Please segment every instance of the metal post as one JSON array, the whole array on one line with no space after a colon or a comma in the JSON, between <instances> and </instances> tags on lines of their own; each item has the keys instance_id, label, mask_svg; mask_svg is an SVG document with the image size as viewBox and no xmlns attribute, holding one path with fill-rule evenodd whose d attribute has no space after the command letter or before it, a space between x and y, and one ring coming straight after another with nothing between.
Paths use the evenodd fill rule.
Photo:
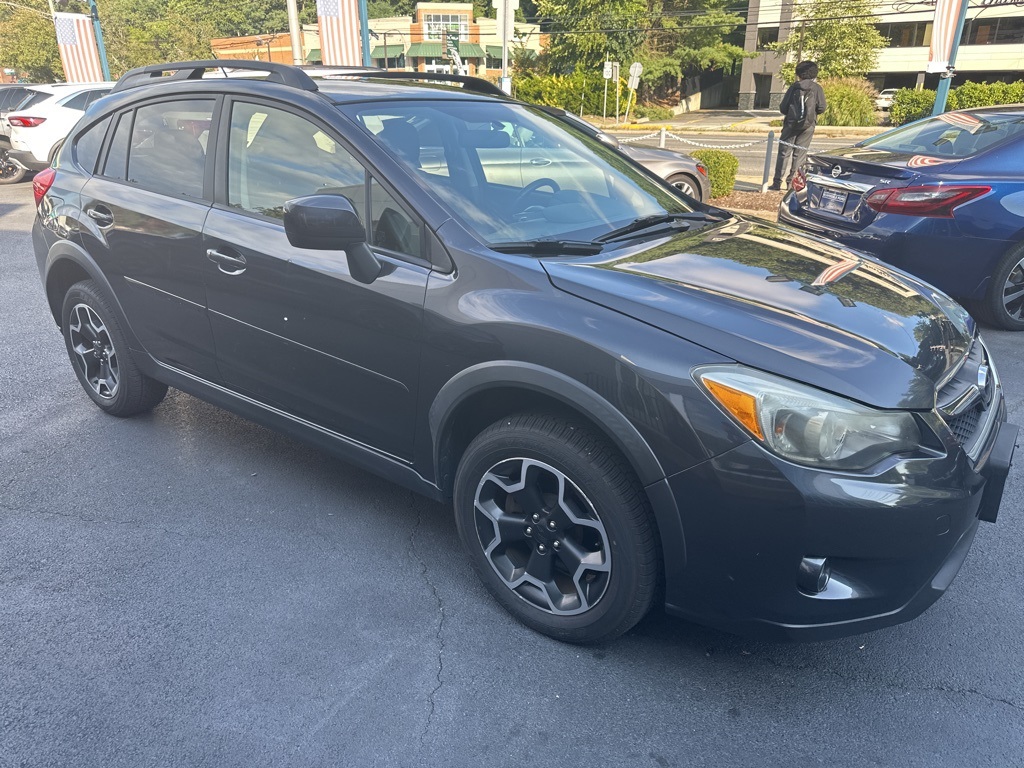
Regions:
<instances>
[{"instance_id":1,"label":"metal post","mask_svg":"<svg viewBox=\"0 0 1024 768\"><path fill-rule=\"evenodd\" d=\"M89 0L90 14L92 19L104 80L109 81L111 78L98 12L95 0Z\"/></svg>"},{"instance_id":2,"label":"metal post","mask_svg":"<svg viewBox=\"0 0 1024 768\"><path fill-rule=\"evenodd\" d=\"M666 145L666 137L667 131L666 127L662 126L660 130L659 145L660 148L664 149Z\"/></svg>"},{"instance_id":3,"label":"metal post","mask_svg":"<svg viewBox=\"0 0 1024 768\"><path fill-rule=\"evenodd\" d=\"M604 87L603 108L603 120L606 121L607 119L607 99L608 83L608 79L605 79Z\"/></svg>"},{"instance_id":4,"label":"metal post","mask_svg":"<svg viewBox=\"0 0 1024 768\"><path fill-rule=\"evenodd\" d=\"M367 0L359 0L359 14L361 34L362 56L362 62L364 66L371 67L371 62L369 44L369 25Z\"/></svg>"},{"instance_id":5,"label":"metal post","mask_svg":"<svg viewBox=\"0 0 1024 768\"><path fill-rule=\"evenodd\" d=\"M615 124L618 125L619 123L620 95L619 62L613 62L613 80L616 84L615 94L616 98L615 115Z\"/></svg>"},{"instance_id":6,"label":"metal post","mask_svg":"<svg viewBox=\"0 0 1024 768\"><path fill-rule=\"evenodd\" d=\"M962 0L956 29L951 48L947 71L940 79L933 108L932 115L937 116L945 111L948 96L955 69L955 63L961 38L965 24L969 0Z\"/></svg>"},{"instance_id":7,"label":"metal post","mask_svg":"<svg viewBox=\"0 0 1024 768\"><path fill-rule=\"evenodd\" d=\"M292 57L293 61L293 65L299 66L304 64L303 44L299 20L296 0L287 0L287 13Z\"/></svg>"},{"instance_id":8,"label":"metal post","mask_svg":"<svg viewBox=\"0 0 1024 768\"><path fill-rule=\"evenodd\" d=\"M767 142L766 151L763 169L761 192L766 192L769 185L769 176L771 172L771 164L773 148L775 137L775 131L769 131L767 137Z\"/></svg>"},{"instance_id":9,"label":"metal post","mask_svg":"<svg viewBox=\"0 0 1024 768\"><path fill-rule=\"evenodd\" d=\"M389 32L390 31L386 30L382 32L384 48L384 67L385 71L389 70L389 63L388 61L389 53L387 40Z\"/></svg>"}]
</instances>

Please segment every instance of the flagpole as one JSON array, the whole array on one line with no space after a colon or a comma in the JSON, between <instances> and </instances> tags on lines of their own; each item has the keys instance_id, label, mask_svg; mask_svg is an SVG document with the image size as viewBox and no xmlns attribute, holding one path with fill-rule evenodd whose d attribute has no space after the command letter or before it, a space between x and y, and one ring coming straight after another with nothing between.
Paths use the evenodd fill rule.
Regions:
<instances>
[{"instance_id":1,"label":"flagpole","mask_svg":"<svg viewBox=\"0 0 1024 768\"><path fill-rule=\"evenodd\" d=\"M95 0L89 0L90 14L92 19L104 80L108 81L111 79L103 37L97 8Z\"/></svg>"},{"instance_id":2,"label":"flagpole","mask_svg":"<svg viewBox=\"0 0 1024 768\"><path fill-rule=\"evenodd\" d=\"M945 112L949 92L955 69L955 62L963 31L970 0L961 0L961 6L957 25L951 48L946 72L942 74L937 88L935 101L931 115L936 116Z\"/></svg>"},{"instance_id":3,"label":"flagpole","mask_svg":"<svg viewBox=\"0 0 1024 768\"><path fill-rule=\"evenodd\" d=\"M367 0L359 0L359 14L361 33L362 57L362 62L364 66L369 67L372 65L370 54L369 41L369 31L368 8Z\"/></svg>"}]
</instances>

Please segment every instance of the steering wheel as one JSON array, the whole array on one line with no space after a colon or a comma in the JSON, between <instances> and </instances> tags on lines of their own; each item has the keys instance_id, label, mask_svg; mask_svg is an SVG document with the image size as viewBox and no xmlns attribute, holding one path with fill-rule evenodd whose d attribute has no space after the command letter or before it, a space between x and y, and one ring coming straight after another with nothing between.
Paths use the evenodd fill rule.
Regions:
<instances>
[{"instance_id":1,"label":"steering wheel","mask_svg":"<svg viewBox=\"0 0 1024 768\"><path fill-rule=\"evenodd\" d=\"M542 177L531 182L518 193L512 205L512 210L516 211L520 210L521 204L531 195L538 190L544 187L550 187L556 193L560 191L560 187L556 181L546 177Z\"/></svg>"}]
</instances>

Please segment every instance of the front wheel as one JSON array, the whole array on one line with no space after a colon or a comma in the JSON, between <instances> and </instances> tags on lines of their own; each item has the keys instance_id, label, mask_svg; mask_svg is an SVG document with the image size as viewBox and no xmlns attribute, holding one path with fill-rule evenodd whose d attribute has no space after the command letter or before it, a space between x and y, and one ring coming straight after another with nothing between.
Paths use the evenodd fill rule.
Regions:
<instances>
[{"instance_id":1,"label":"front wheel","mask_svg":"<svg viewBox=\"0 0 1024 768\"><path fill-rule=\"evenodd\" d=\"M979 313L984 320L1002 329L1018 331L1024 331L1024 243L1012 249L1002 258L993 274L987 296L980 304Z\"/></svg>"},{"instance_id":2,"label":"front wheel","mask_svg":"<svg viewBox=\"0 0 1024 768\"><path fill-rule=\"evenodd\" d=\"M482 432L467 448L455 477L454 500L457 527L476 571L495 598L521 622L560 641L590 643L611 639L629 630L647 613L653 601L659 572L659 556L654 526L643 489L620 453L586 426L559 417L527 413L503 419Z\"/></svg>"},{"instance_id":3,"label":"front wheel","mask_svg":"<svg viewBox=\"0 0 1024 768\"><path fill-rule=\"evenodd\" d=\"M70 361L83 388L96 405L111 415L125 417L151 410L163 399L167 391L167 386L141 373L132 358L126 338L109 303L97 285L90 279L72 285L65 297L62 310L62 329Z\"/></svg>"},{"instance_id":4,"label":"front wheel","mask_svg":"<svg viewBox=\"0 0 1024 768\"><path fill-rule=\"evenodd\" d=\"M13 162L8 156L8 151L5 149L0 149L0 184L12 184L20 182L27 173L26 169Z\"/></svg>"}]
</instances>

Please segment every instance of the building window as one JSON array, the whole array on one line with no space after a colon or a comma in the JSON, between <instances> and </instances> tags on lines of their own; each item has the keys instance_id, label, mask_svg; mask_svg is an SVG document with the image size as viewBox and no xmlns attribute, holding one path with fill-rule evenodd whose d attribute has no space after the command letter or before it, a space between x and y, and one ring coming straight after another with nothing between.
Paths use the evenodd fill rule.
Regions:
<instances>
[{"instance_id":1,"label":"building window","mask_svg":"<svg viewBox=\"0 0 1024 768\"><path fill-rule=\"evenodd\" d=\"M974 19L966 21L960 45L1016 44L1024 43L1024 18L1015 18L981 19Z\"/></svg>"},{"instance_id":2,"label":"building window","mask_svg":"<svg viewBox=\"0 0 1024 768\"><path fill-rule=\"evenodd\" d=\"M879 32L890 40L889 47L893 48L912 47L924 47L930 45L932 33L932 22L920 21L916 22L901 22L876 25Z\"/></svg>"},{"instance_id":3,"label":"building window","mask_svg":"<svg viewBox=\"0 0 1024 768\"><path fill-rule=\"evenodd\" d=\"M767 50L768 45L778 42L779 38L779 27L758 28L757 41L757 50Z\"/></svg>"},{"instance_id":4,"label":"building window","mask_svg":"<svg viewBox=\"0 0 1024 768\"><path fill-rule=\"evenodd\" d=\"M469 23L468 16L460 14L445 14L427 13L422 16L426 38L432 40L441 40L444 32L458 30L461 41L468 41L469 35Z\"/></svg>"}]
</instances>

